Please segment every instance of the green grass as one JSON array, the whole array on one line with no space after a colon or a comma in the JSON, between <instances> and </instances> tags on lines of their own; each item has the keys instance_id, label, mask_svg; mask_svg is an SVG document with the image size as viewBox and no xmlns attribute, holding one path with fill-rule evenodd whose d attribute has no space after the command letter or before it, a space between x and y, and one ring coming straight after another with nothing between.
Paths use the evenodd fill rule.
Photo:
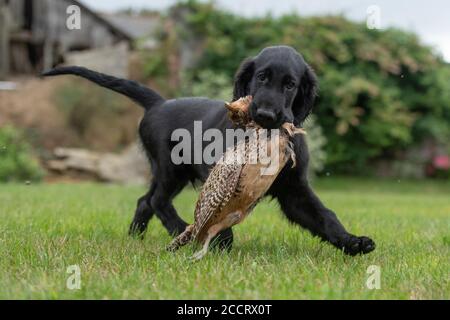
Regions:
<instances>
[{"instance_id":1,"label":"green grass","mask_svg":"<svg viewBox=\"0 0 450 320\"><path fill-rule=\"evenodd\" d=\"M376 299L380 298L407 299L450 298L449 274L450 218L450 183L443 182L386 181L326 178L314 182L315 188L327 206L335 210L346 228L355 234L371 236L377 242L377 249L369 255L350 257L313 237L309 233L289 224L281 215L275 202L263 202L244 223L236 227L234 247L231 253L212 252L201 261L194 263L187 261L194 248L187 247L174 254L165 252L164 247L171 240L156 218L151 221L146 237L143 241L131 239L127 236L128 225L134 212L136 199L145 191L141 188L89 184L69 185L0 185L0 299L85 299L118 299L135 298L158 299L241 299ZM185 190L175 201L177 208L185 219L192 221L196 197L195 190ZM381 267L381 289L371 291L366 287L367 269L371 264ZM81 268L81 290L66 289L67 267L76 264Z\"/></svg>"}]
</instances>

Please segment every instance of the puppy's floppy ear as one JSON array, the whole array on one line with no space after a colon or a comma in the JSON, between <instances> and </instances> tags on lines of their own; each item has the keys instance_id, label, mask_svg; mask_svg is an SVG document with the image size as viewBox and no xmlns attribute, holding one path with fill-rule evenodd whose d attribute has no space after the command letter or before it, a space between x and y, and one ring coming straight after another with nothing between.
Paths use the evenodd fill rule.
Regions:
<instances>
[{"instance_id":1,"label":"puppy's floppy ear","mask_svg":"<svg viewBox=\"0 0 450 320\"><path fill-rule=\"evenodd\" d=\"M314 72L308 64L304 73L301 78L301 83L298 89L297 95L293 103L292 107L294 118L294 124L298 126L302 123L311 112L317 95L318 87L318 83L317 78Z\"/></svg>"},{"instance_id":2,"label":"puppy's floppy ear","mask_svg":"<svg viewBox=\"0 0 450 320\"><path fill-rule=\"evenodd\" d=\"M252 78L254 71L254 58L246 58L241 64L235 76L234 84L233 97L233 101L237 100L242 97L249 95L249 84Z\"/></svg>"}]
</instances>

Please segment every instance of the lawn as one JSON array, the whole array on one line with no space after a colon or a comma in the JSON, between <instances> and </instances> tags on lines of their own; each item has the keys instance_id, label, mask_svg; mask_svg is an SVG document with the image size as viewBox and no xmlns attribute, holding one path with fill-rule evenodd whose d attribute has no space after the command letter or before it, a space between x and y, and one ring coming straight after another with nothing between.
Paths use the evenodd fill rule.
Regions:
<instances>
[{"instance_id":1,"label":"lawn","mask_svg":"<svg viewBox=\"0 0 450 320\"><path fill-rule=\"evenodd\" d=\"M276 202L262 202L244 223L235 228L235 241L232 253L213 252L195 264L187 259L193 252L192 247L186 247L174 254L166 252L163 247L171 240L157 219L152 220L144 241L127 237L127 228L134 212L136 199L144 192L143 188L91 184L15 185L0 185L0 299L126 299L130 298L161 299L350 299L411 299L450 299L449 271L450 251L450 183L444 182L386 181L333 178L329 177L314 181L314 187L327 206L335 210L343 223L354 234L371 236L377 243L376 251L364 256L349 257L297 227L289 224L279 212ZM175 201L177 208L185 219L192 221L197 192L188 188ZM81 289L72 291L66 287L67 267L78 264L81 274ZM369 290L366 286L367 268L372 265L380 266L380 289Z\"/></svg>"}]
</instances>

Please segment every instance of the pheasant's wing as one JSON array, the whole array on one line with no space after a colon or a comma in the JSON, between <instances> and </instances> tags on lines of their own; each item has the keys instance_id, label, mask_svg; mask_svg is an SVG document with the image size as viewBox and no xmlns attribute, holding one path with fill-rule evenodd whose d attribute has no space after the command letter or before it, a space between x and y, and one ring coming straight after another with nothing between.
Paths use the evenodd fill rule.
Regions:
<instances>
[{"instance_id":1,"label":"pheasant's wing","mask_svg":"<svg viewBox=\"0 0 450 320\"><path fill-rule=\"evenodd\" d=\"M195 213L195 223L194 238L199 233L213 215L224 207L232 197L235 192L239 182L239 180L243 165L238 163L229 163L219 162L212 170L203 187L196 206Z\"/></svg>"}]
</instances>

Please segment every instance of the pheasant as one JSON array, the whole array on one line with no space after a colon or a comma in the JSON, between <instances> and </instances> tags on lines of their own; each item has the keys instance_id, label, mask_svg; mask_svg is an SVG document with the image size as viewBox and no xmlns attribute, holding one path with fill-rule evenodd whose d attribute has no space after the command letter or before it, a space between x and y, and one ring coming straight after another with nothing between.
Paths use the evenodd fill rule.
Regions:
<instances>
[{"instance_id":1,"label":"pheasant","mask_svg":"<svg viewBox=\"0 0 450 320\"><path fill-rule=\"evenodd\" d=\"M167 248L170 251L174 251L194 240L203 247L193 255L192 259L199 260L207 253L210 241L221 231L242 222L268 190L281 170L285 165L290 157L295 167L295 155L289 138L296 134L305 134L304 130L296 127L291 123L284 123L275 139L267 138L267 134L262 138L263 129L250 119L248 109L253 97L248 96L231 103L226 103L230 118L235 124L244 126L252 132L248 138L243 139L225 152L210 173L202 189L197 202L195 212L195 222L187 227L185 231L173 240ZM267 161L249 161L249 157L260 153L261 142L265 142ZM268 173L268 167L274 168L272 173Z\"/></svg>"}]
</instances>

